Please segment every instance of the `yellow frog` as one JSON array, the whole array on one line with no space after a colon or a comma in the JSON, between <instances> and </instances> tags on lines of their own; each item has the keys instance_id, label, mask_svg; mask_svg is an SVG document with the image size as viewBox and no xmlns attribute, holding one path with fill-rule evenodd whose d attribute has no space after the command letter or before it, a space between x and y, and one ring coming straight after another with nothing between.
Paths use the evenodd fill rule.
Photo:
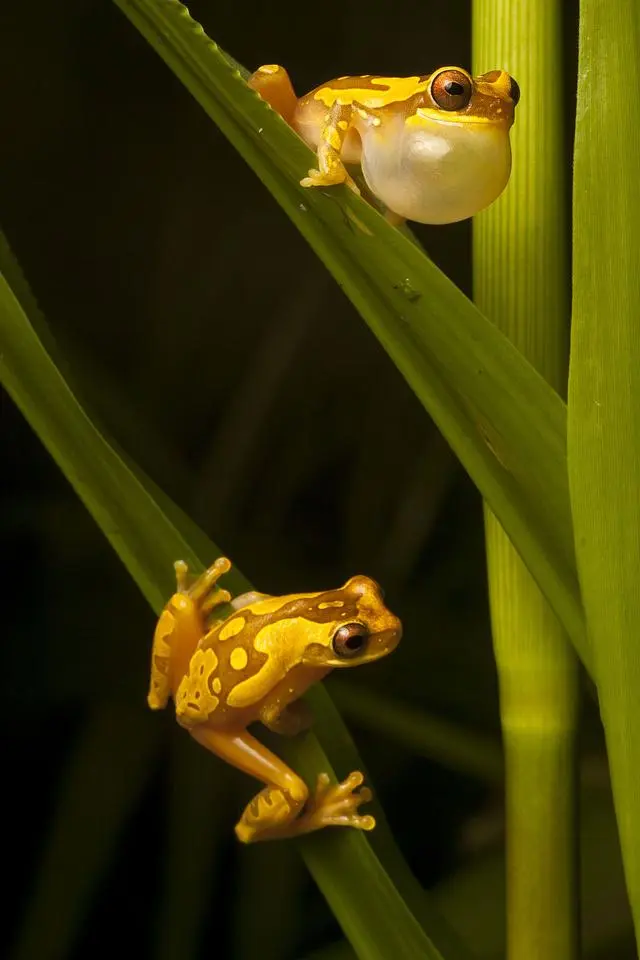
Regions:
<instances>
[{"instance_id":1,"label":"yellow frog","mask_svg":"<svg viewBox=\"0 0 640 960\"><path fill-rule=\"evenodd\" d=\"M309 727L310 716L300 696L333 668L354 666L384 657L398 645L402 631L400 620L385 607L379 585L366 576L353 576L339 590L274 597L251 592L232 600L233 614L208 626L207 619L216 606L232 601L228 591L215 588L218 579L232 567L228 559L220 558L191 584L187 566L182 560L175 564L177 589L160 616L154 635L148 705L155 710L165 708L171 695L175 703L177 720L199 743L228 762L265 783L266 787L249 803L235 829L242 843L301 835L331 825L373 830L375 818L358 814L358 807L372 798L368 788L360 788L364 776L356 770L342 784L332 785L327 774L320 774L312 799L305 782L246 730L256 720L278 733L293 735Z\"/></svg>"},{"instance_id":2,"label":"yellow frog","mask_svg":"<svg viewBox=\"0 0 640 960\"><path fill-rule=\"evenodd\" d=\"M301 182L304 187L323 187L344 183L358 191L344 164L360 164L369 190L387 207L387 218L394 224L407 219L430 224L443 224L466 219L494 202L508 183L511 166L509 132L520 95L517 82L504 71L496 70L475 78L460 67L442 67L429 75L400 78L368 75L338 78L323 84L298 100L286 70L278 65L264 65L251 75L248 82L293 128L312 149L317 150L319 170L313 169Z\"/></svg>"}]
</instances>

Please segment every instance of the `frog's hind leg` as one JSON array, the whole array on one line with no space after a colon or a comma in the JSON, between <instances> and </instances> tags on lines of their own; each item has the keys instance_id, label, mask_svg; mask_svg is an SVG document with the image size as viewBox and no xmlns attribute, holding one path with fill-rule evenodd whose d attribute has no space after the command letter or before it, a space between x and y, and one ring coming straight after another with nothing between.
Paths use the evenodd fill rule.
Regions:
<instances>
[{"instance_id":1,"label":"frog's hind leg","mask_svg":"<svg viewBox=\"0 0 640 960\"><path fill-rule=\"evenodd\" d=\"M187 665L203 631L201 619L195 606L186 594L176 593L166 605L159 619L155 630L152 649L150 685L147 700L149 707L153 710L164 709L173 691L175 677L179 669Z\"/></svg>"},{"instance_id":2,"label":"frog's hind leg","mask_svg":"<svg viewBox=\"0 0 640 960\"><path fill-rule=\"evenodd\" d=\"M303 781L273 753L246 731L225 732L206 726L196 726L189 731L197 742L242 771L264 782L266 786L247 806L236 828L236 834L241 842L246 843L292 835L296 832L293 824L303 808L308 796L308 789Z\"/></svg>"},{"instance_id":3,"label":"frog's hind leg","mask_svg":"<svg viewBox=\"0 0 640 960\"><path fill-rule=\"evenodd\" d=\"M190 733L200 744L241 770L263 781L267 785L246 807L236 827L236 835L241 842L246 843L275 839L285 839L322 829L326 826L348 826L366 830L374 829L375 821L372 816L358 815L358 806L371 800L371 791L367 788L359 789L363 781L362 773L355 771L341 783L332 784L327 774L319 774L315 794L310 799L307 785L276 756L246 731L226 732L202 725L191 728Z\"/></svg>"},{"instance_id":4,"label":"frog's hind leg","mask_svg":"<svg viewBox=\"0 0 640 960\"><path fill-rule=\"evenodd\" d=\"M220 557L203 574L190 583L188 564L178 560L174 565L176 574L177 590L164 608L155 630L152 651L150 685L147 699L149 707L154 710L163 709L187 670L191 658L200 639L206 631L205 618L215 607L230 600L228 591L220 589L214 591L218 579L231 568L229 559Z\"/></svg>"},{"instance_id":5,"label":"frog's hind leg","mask_svg":"<svg viewBox=\"0 0 640 960\"><path fill-rule=\"evenodd\" d=\"M260 66L249 78L247 82L249 86L259 94L287 123L291 123L297 104L297 98L287 72L283 67L273 64Z\"/></svg>"}]
</instances>

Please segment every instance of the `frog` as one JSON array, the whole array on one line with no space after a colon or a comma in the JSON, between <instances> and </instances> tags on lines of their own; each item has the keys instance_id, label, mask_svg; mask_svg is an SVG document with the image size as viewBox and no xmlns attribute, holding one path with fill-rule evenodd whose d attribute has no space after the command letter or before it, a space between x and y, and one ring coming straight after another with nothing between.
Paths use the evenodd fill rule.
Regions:
<instances>
[{"instance_id":1,"label":"frog","mask_svg":"<svg viewBox=\"0 0 640 960\"><path fill-rule=\"evenodd\" d=\"M286 69L274 63L260 66L248 79L248 85L266 101L317 154L318 169L311 169L300 182L304 188L323 188L345 183L355 193L361 192L346 166L359 164L369 192L386 207L385 218L397 227L408 220L437 226L468 219L493 203L505 189L511 173L510 133L521 91L515 79L503 70L493 70L473 78L463 67L443 66L428 74L394 78L374 75L344 76L328 81L298 99Z\"/></svg>"},{"instance_id":2,"label":"frog","mask_svg":"<svg viewBox=\"0 0 640 960\"><path fill-rule=\"evenodd\" d=\"M332 670L352 667L384 658L396 648L402 636L402 622L386 607L380 586L368 576L356 575L337 589L277 596L251 591L234 598L217 581L232 568L228 557L219 557L201 576L192 576L185 561L175 562L176 590L160 614L153 637L148 705L153 710L161 710L173 699L177 722L201 745L235 767L261 781L265 787L247 804L234 830L241 843L297 837L330 826L349 826L366 832L375 828L375 817L361 814L359 807L373 799L360 770L353 771L342 783L333 783L326 772L319 773L313 794L303 779L246 729L256 721L278 734L292 737L310 728L312 716L303 694ZM224 617L216 608L229 603L231 612Z\"/></svg>"}]
</instances>

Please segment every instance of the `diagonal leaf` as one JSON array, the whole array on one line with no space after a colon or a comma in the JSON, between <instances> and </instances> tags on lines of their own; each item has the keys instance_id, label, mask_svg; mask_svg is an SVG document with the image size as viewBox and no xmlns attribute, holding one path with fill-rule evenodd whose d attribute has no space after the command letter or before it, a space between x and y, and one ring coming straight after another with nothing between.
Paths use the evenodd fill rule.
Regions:
<instances>
[{"instance_id":1,"label":"diagonal leaf","mask_svg":"<svg viewBox=\"0 0 640 960\"><path fill-rule=\"evenodd\" d=\"M578 95L574 175L574 298L569 393L569 472L579 574L583 586L596 682L605 730L628 890L635 922L636 940L640 944L640 778L640 416L640 234L640 179L637 168L640 149L640 9L637 0L581 0Z\"/></svg>"},{"instance_id":2,"label":"diagonal leaf","mask_svg":"<svg viewBox=\"0 0 640 960\"><path fill-rule=\"evenodd\" d=\"M92 422L33 329L21 305L5 281L0 276L0 328L3 350L0 360L1 381L76 490L154 608L158 613L171 589L171 564L178 557L186 557L196 571L203 569L204 564L221 551L188 521L174 504L166 513L153 496L154 485L140 471L134 472ZM358 831L340 831L328 838L307 837L298 843L307 865L361 960L379 960L391 956L404 960L443 960L432 939L435 935L451 960L465 960L467 954L451 931L432 910L397 849L381 814L373 844ZM363 766L340 718L323 688L316 687L310 694L320 740L330 746L332 755L343 772ZM282 743L278 750L312 783L321 770L334 771L317 737L308 734L298 742ZM234 591L251 587L237 571L230 585ZM371 898L374 894L378 910L371 912ZM69 837L69 821L61 837ZM95 875L86 880L95 883Z\"/></svg>"},{"instance_id":3,"label":"diagonal leaf","mask_svg":"<svg viewBox=\"0 0 640 960\"><path fill-rule=\"evenodd\" d=\"M390 227L374 209L342 187L327 191L303 190L298 181L314 159L305 145L245 84L240 71L213 43L178 0L115 0L263 181L319 255L383 345L442 432L491 507L570 634L583 661L590 663L576 572L566 470L566 409L562 401L503 335L472 304L421 252L403 232Z\"/></svg>"}]
</instances>

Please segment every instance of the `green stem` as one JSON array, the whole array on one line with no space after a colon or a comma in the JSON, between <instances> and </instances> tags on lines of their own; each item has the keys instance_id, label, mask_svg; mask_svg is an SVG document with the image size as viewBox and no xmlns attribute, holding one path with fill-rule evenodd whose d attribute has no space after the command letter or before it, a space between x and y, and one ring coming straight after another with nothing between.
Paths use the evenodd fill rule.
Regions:
<instances>
[{"instance_id":1,"label":"green stem","mask_svg":"<svg viewBox=\"0 0 640 960\"><path fill-rule=\"evenodd\" d=\"M507 943L509 960L571 960L578 955L576 868L576 774L577 674L575 658L564 632L495 517L485 508L491 618L500 687L500 704L505 746L507 829ZM474 222L474 299L559 392L565 392L568 296L563 158L563 119L559 91L550 96L540 77L561 73L561 5L559 0L535 0L515 5L507 0L476 0L473 5L474 73L506 68L519 82L522 94L512 135L514 166L511 182L503 198Z\"/></svg>"}]
</instances>

